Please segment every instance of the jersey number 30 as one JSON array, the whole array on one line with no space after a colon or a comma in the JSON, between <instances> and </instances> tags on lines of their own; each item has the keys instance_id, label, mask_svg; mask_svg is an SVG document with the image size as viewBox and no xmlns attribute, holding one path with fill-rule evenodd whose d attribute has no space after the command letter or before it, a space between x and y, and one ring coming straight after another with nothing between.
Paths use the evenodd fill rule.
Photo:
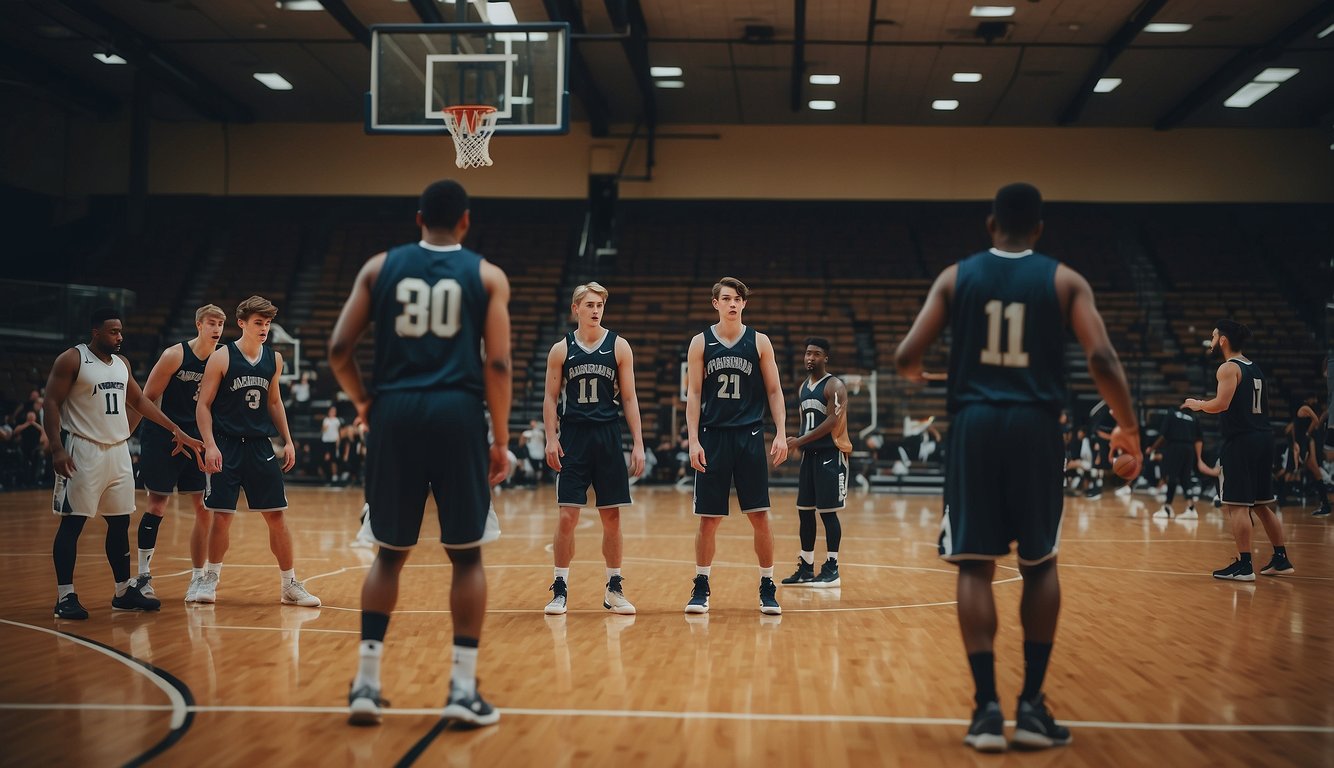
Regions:
<instances>
[{"instance_id":1,"label":"jersey number 30","mask_svg":"<svg viewBox=\"0 0 1334 768\"><path fill-rule=\"evenodd\" d=\"M1029 354L1023 351L1025 303L1016 302L1005 305L999 300L991 300L985 306L987 317L987 346L981 351L981 363L987 365L1020 368L1027 368L1029 364ZM1005 349L1001 349L1002 319L1008 327L1007 343Z\"/></svg>"},{"instance_id":2,"label":"jersey number 30","mask_svg":"<svg viewBox=\"0 0 1334 768\"><path fill-rule=\"evenodd\" d=\"M452 279L443 279L431 285L421 278L411 277L400 280L396 287L396 298L402 305L403 311L395 320L395 331L399 337L420 338L429 331L436 336L450 339L459 331L462 290L459 283Z\"/></svg>"}]
</instances>

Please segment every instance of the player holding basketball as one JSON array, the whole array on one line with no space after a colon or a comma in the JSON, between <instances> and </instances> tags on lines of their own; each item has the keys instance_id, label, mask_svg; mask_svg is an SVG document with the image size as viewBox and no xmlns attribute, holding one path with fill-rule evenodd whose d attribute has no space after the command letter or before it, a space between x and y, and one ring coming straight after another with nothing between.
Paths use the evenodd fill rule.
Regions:
<instances>
[{"instance_id":1,"label":"player holding basketball","mask_svg":"<svg viewBox=\"0 0 1334 768\"><path fill-rule=\"evenodd\" d=\"M148 496L148 507L138 526L138 578L135 585L145 597L155 597L151 581L151 560L169 497L174 492L190 496L194 506L195 518L190 540L192 575L184 600L193 603L202 582L207 557L208 535L212 525L212 514L204 507L205 474L190 457L173 454L168 434L154 425L145 423L141 436L140 476ZM161 397L161 409L190 435L199 437L195 407L207 360L213 354L224 329L227 315L217 306L209 303L196 311L196 338L167 347L151 371L143 389L144 396L155 403ZM138 422L139 416L136 412L130 416L131 431Z\"/></svg>"},{"instance_id":2,"label":"player holding basketball","mask_svg":"<svg viewBox=\"0 0 1334 768\"><path fill-rule=\"evenodd\" d=\"M644 468L644 450L633 368L633 355L628 341L601 325L609 292L598 282L578 286L573 293L571 309L580 326L552 346L548 355L543 417L545 432L545 461L556 472L559 519L554 540L554 578L550 590L553 594L544 612L549 615L565 614L570 566L574 553L574 532L591 483L603 525L603 551L607 579L602 606L616 614L635 614L635 607L624 597L621 570L623 546L620 528L620 508L631 505L629 474L640 476ZM631 457L628 472L622 453L618 411L623 408L631 434ZM564 396L557 422L557 407L562 391Z\"/></svg>"},{"instance_id":3,"label":"player holding basketball","mask_svg":"<svg viewBox=\"0 0 1334 768\"><path fill-rule=\"evenodd\" d=\"M785 427L785 406L771 339L741 322L749 294L747 286L736 278L723 277L712 287L712 303L718 314L719 322L693 337L689 346L687 364L687 423L690 465L696 470L694 512L700 519L696 541L697 575L685 613L700 614L709 612L710 578L717 528L729 513L729 494L734 484L741 510L753 526L754 544L760 568L760 609L763 614L781 615L773 577L773 538L769 523L768 469L764 451L763 414L766 399L777 431L768 455L775 467L787 459L788 448Z\"/></svg>"},{"instance_id":4,"label":"player holding basketball","mask_svg":"<svg viewBox=\"0 0 1334 768\"><path fill-rule=\"evenodd\" d=\"M1229 519L1239 556L1231 565L1213 572L1214 578L1226 580L1255 581L1251 555L1252 511L1259 518L1274 549L1271 560L1261 571L1262 575L1290 575L1296 571L1287 557L1282 523L1269 505L1274 503L1272 464L1272 432L1269 420L1268 393L1260 367L1241 353L1252 333L1246 326L1229 318L1216 322L1211 339L1211 351L1224 358L1216 373L1217 390L1214 398L1208 400L1189 398L1181 406L1194 411L1220 414L1219 425L1223 440L1220 450L1221 474L1219 484L1224 513Z\"/></svg>"},{"instance_id":5,"label":"player holding basketball","mask_svg":"<svg viewBox=\"0 0 1334 768\"><path fill-rule=\"evenodd\" d=\"M480 547L501 535L489 488L507 475L511 389L509 283L502 270L461 245L470 225L468 194L456 181L444 180L429 185L421 196L417 220L422 239L374 256L362 267L333 332L330 345L330 367L367 427L366 491L371 532L379 548L362 589L360 664L349 693L349 723L359 725L379 724L382 707L380 665L389 618L396 604L401 570L418 539L427 493L434 493L442 542L454 570L449 601L455 631L450 686L442 718L472 726L495 724L500 714L478 693L476 675L479 641L486 609L486 580ZM374 401L364 384L354 354L357 340L374 322ZM494 441L487 447L487 411L491 419Z\"/></svg>"},{"instance_id":6,"label":"player holding basketball","mask_svg":"<svg viewBox=\"0 0 1334 768\"><path fill-rule=\"evenodd\" d=\"M799 387L800 436L787 438L788 450L801 449L802 453L797 500L801 549L796 572L781 581L785 585L802 585L827 588L840 585L838 555L842 531L837 512L845 507L849 470L848 458L851 451L851 443L847 434L847 389L842 381L826 371L831 343L822 337L809 337L805 342L804 365L810 376ZM813 571L817 511L826 531L827 557L818 575Z\"/></svg>"},{"instance_id":7,"label":"player holding basketball","mask_svg":"<svg viewBox=\"0 0 1334 768\"><path fill-rule=\"evenodd\" d=\"M280 569L280 603L317 608L321 602L296 579L292 538L284 513L287 508L283 475L295 465L296 454L280 392L283 356L265 343L278 308L261 296L252 296L239 304L235 315L243 336L217 350L208 358L196 406L196 420L206 447L206 471L211 474L203 503L214 515L208 538L208 555L202 580L195 592L196 603L215 603L223 559L229 547L229 531L237 510L240 492L244 490L249 511L261 513L268 527L270 546ZM277 461L270 438L280 436L284 444L282 462Z\"/></svg>"},{"instance_id":8,"label":"player holding basketball","mask_svg":"<svg viewBox=\"0 0 1334 768\"><path fill-rule=\"evenodd\" d=\"M948 407L953 416L939 548L941 558L959 565L957 614L976 689L975 708L965 742L979 751L1005 750L1004 719L996 691L993 646L998 621L991 584L998 559L1007 555L1016 539L1023 585L1021 616L1024 632L1025 677L1017 708L1014 742L1036 748L1068 744L1071 732L1055 722L1045 703L1042 688L1059 615L1060 591L1056 561L1063 504L1062 475L1063 458L1059 412L1066 402L1063 326L1070 325L1086 352L1090 374L1120 425L1110 433L1112 448L1140 458L1139 434L1123 369L1108 337L1088 282L1075 271L1032 249L1043 232L1041 194L1031 184L1010 184L997 192L987 224L994 246L944 270L933 284L923 308L896 353L897 371L908 379L922 379L922 358L930 345L948 325L952 336L949 364Z\"/></svg>"},{"instance_id":9,"label":"player holding basketball","mask_svg":"<svg viewBox=\"0 0 1334 768\"><path fill-rule=\"evenodd\" d=\"M67 350L57 357L48 378L42 416L56 477L52 511L61 518L52 549L59 596L53 614L60 619L85 620L89 616L74 592L73 578L79 537L87 520L100 512L107 524L105 550L116 583L112 610L132 611L159 610L159 600L145 596L131 583L128 535L130 515L135 509L133 469L126 441L132 432L126 408L135 410L170 433L176 454L191 450L197 461L204 445L172 421L143 393L130 373L128 361L117 353L122 344L122 322L116 309L101 309L91 315L91 341Z\"/></svg>"}]
</instances>

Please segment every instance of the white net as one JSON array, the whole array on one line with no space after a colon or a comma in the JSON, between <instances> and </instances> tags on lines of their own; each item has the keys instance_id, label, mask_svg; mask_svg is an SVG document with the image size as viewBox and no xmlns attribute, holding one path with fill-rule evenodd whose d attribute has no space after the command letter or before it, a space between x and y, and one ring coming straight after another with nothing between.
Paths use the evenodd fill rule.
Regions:
<instances>
[{"instance_id":1,"label":"white net","mask_svg":"<svg viewBox=\"0 0 1334 768\"><path fill-rule=\"evenodd\" d=\"M460 168L475 168L491 166L493 162L489 155L489 141L495 130L497 112L495 108L483 106L457 106L444 109L444 122L453 140L456 151L456 166Z\"/></svg>"}]
</instances>

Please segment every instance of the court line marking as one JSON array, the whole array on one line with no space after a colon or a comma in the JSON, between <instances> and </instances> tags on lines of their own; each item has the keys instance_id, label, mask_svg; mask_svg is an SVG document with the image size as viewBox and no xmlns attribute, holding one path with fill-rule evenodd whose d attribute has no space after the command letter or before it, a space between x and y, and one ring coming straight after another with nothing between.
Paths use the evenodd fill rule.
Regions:
<instances>
[{"instance_id":1,"label":"court line marking","mask_svg":"<svg viewBox=\"0 0 1334 768\"><path fill-rule=\"evenodd\" d=\"M211 624L203 624L199 627L204 630L211 629L218 629L264 631L287 632L305 632L347 634L360 635L360 630L345 630L298 627L265 627L243 626Z\"/></svg>"},{"instance_id":2,"label":"court line marking","mask_svg":"<svg viewBox=\"0 0 1334 768\"><path fill-rule=\"evenodd\" d=\"M1078 568L1100 570L1109 570L1123 572L1200 577L1211 576L1210 573L1198 571L1187 572L1143 569L1136 569L1086 564L1079 564L1060 562L1060 568ZM1334 581L1334 577L1307 576L1293 575L1283 575L1281 576L1265 577L1275 581L1284 580Z\"/></svg>"},{"instance_id":3,"label":"court line marking","mask_svg":"<svg viewBox=\"0 0 1334 768\"><path fill-rule=\"evenodd\" d=\"M968 726L969 719L954 718L865 715L839 715L691 711L516 708L497 708L503 715L525 717L588 717L814 723L949 726ZM1237 733L1306 733L1334 735L1334 726L1295 724L1157 723L1148 722L1080 721L1062 719L1061 724L1074 728L1121 730L1230 732ZM347 706L258 706L236 705L191 705L187 711L197 714L226 713L305 714L347 714ZM46 703L0 702L0 710L126 710L167 711L168 705L129 705L117 703ZM401 716L440 716L442 707L424 708L385 708L382 714ZM1007 719L1006 724L1011 726L1015 723Z\"/></svg>"}]
</instances>

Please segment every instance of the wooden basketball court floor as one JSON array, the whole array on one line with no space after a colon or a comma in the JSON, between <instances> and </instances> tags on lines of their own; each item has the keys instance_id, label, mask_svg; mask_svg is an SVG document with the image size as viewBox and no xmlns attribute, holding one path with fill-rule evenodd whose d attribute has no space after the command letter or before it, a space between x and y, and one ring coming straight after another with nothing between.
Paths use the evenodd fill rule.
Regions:
<instances>
[{"instance_id":1,"label":"wooden basketball court floor","mask_svg":"<svg viewBox=\"0 0 1334 768\"><path fill-rule=\"evenodd\" d=\"M75 585L92 618L80 623L52 619L55 594L50 548L56 524L46 491L0 494L0 568L7 597L0 611L0 725L3 765L392 765L415 752L419 765L471 766L704 765L935 766L1334 765L1334 528L1300 508L1283 512L1297 575L1245 584L1212 580L1208 572L1226 564L1233 549L1220 514L1204 506L1199 522L1152 520L1153 501L1142 498L1068 501L1060 558L1065 603L1046 690L1055 715L1073 730L1073 744L1044 752L981 756L962 746L973 690L956 624L953 570L934 556L940 498L853 494L843 518L842 587L830 590L780 588L781 618L759 614L750 527L737 516L721 527L710 615L688 618L682 611L691 587L695 522L687 494L670 488L636 488L637 505L624 511L626 593L639 609L637 617L611 616L601 606L600 527L589 511L579 526L568 616L544 617L555 515L551 490L506 490L496 497L505 535L485 550L490 596L479 670L482 692L504 713L498 726L471 732L432 731L447 686L451 630L447 596L450 571L430 516L407 568L387 641L383 692L394 703L377 729L345 725L345 696L357 659L359 589L372 555L347 546L357 527L361 490L289 489L300 576L325 603L319 610L278 605L278 577L260 517L240 514L215 606L185 606L191 509L174 500L162 529L154 563L161 613L113 614L101 523L89 523L81 542ZM1018 574L1011 558L998 568L998 683L1008 717L1022 681ZM798 544L793 492L774 490L778 577L791 572ZM1270 547L1258 544L1255 558L1265 563Z\"/></svg>"}]
</instances>

